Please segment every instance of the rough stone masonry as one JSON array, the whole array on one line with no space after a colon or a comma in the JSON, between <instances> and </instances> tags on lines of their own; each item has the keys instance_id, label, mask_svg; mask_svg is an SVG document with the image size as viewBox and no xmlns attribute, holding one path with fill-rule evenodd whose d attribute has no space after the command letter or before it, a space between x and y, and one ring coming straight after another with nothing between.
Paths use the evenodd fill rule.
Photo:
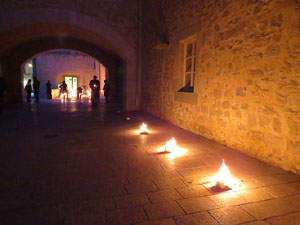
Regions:
<instances>
[{"instance_id":1,"label":"rough stone masonry","mask_svg":"<svg viewBox=\"0 0 300 225\"><path fill-rule=\"evenodd\" d=\"M300 174L300 22L300 2L293 0L208 0L200 1L194 0L182 1L167 0L151 8L154 10L161 9L162 16L156 18L147 5L148 10L144 10L144 22L156 20L157 23L164 23L164 29L156 29L144 26L143 35L144 39L143 84L143 109L151 113L167 120L183 128L204 136L283 168ZM195 84L193 93L179 93L178 89L182 88L184 60L184 45L181 41L192 35L197 35L197 50ZM154 48L163 40L159 37L163 34L167 35L169 44L167 48L159 51Z\"/></svg>"}]
</instances>

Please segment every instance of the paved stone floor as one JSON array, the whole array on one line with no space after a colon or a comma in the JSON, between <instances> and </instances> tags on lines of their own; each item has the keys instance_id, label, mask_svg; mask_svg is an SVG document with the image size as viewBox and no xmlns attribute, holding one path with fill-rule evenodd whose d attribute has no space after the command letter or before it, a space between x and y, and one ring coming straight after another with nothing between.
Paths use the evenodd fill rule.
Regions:
<instances>
[{"instance_id":1,"label":"paved stone floor","mask_svg":"<svg viewBox=\"0 0 300 225\"><path fill-rule=\"evenodd\" d=\"M211 141L178 128L164 121L141 112L129 113L123 112L116 108L107 108L103 105L94 111L87 103L63 103L58 102L46 103L32 104L7 109L0 120L0 173L1 177L0 194L0 225L84 225L107 224L126 225L130 224L151 225L214 225L218 224L279 225L300 225L300 177L271 166ZM235 179L233 190L221 193L213 191L211 180L220 169L223 158ZM161 154L157 149L172 137L175 137L178 145L186 150L184 155ZM142 121L146 121L153 133L143 137L135 133L135 129L140 125ZM125 120L128 116L132 120Z\"/></svg>"}]
</instances>

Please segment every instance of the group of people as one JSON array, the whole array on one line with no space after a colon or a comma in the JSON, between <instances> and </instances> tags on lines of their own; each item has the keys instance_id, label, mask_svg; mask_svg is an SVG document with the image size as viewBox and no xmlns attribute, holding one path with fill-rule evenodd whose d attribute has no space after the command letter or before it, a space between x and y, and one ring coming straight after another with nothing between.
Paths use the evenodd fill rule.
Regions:
<instances>
[{"instance_id":1,"label":"group of people","mask_svg":"<svg viewBox=\"0 0 300 225\"><path fill-rule=\"evenodd\" d=\"M25 90L27 94L27 102L31 103L31 97L32 89L34 92L35 102L38 103L39 101L40 82L35 76L33 79L33 85L31 79L29 79L25 87ZM97 106L99 102L100 96L100 82L101 81L97 80L97 76L93 76L93 80L90 81L89 85L91 89L91 94L92 106ZM5 81L1 76L0 79L0 112L1 114L4 98L4 94L7 88L7 86ZM104 84L103 89L105 100L106 103L109 103L109 99L110 87L107 80L104 80ZM51 84L49 80L48 80L46 84L46 88L47 96L48 99L52 99L51 86ZM67 85L64 80L60 86L59 85L60 93L68 93L67 86ZM78 87L77 90L77 98L80 99L82 95L83 89L82 87Z\"/></svg>"},{"instance_id":2,"label":"group of people","mask_svg":"<svg viewBox=\"0 0 300 225\"><path fill-rule=\"evenodd\" d=\"M33 84L31 79L28 80L25 89L27 95L26 96L27 102L30 103L31 101L31 97L32 89L34 92L35 102L37 103L39 102L40 82L35 76L33 79ZM93 80L90 81L89 85L91 89L91 95L92 105L94 106L98 104L99 103L100 95L100 82L101 81L97 80L97 76L93 76ZM4 92L6 91L7 87L6 83L2 77L0 77L0 109L1 111L1 107L4 100ZM104 80L104 87L103 85L104 96L107 104L108 102L109 104L109 97L110 87L107 81L108 80ZM61 85L59 87L60 95L66 93L66 95L68 94L67 85L64 80ZM48 80L46 84L46 89L47 97L48 99L52 99L51 87L51 84L49 80ZM77 91L77 98L80 100L83 92L83 88L78 86Z\"/></svg>"},{"instance_id":3,"label":"group of people","mask_svg":"<svg viewBox=\"0 0 300 225\"><path fill-rule=\"evenodd\" d=\"M98 77L94 75L93 78L94 79L90 81L89 85L91 89L91 96L92 106L97 106L99 102L100 96L100 81L96 78ZM109 97L110 87L107 81L108 80L104 80L104 85L103 87L104 95L106 103L109 103ZM67 85L64 80L61 85L59 87L59 96L61 96L63 95L68 97L68 92ZM77 99L81 99L82 93L83 93L83 89L82 87L78 87L77 90Z\"/></svg>"},{"instance_id":4,"label":"group of people","mask_svg":"<svg viewBox=\"0 0 300 225\"><path fill-rule=\"evenodd\" d=\"M91 89L91 96L92 106L97 106L98 102L99 104L100 92L100 82L101 81L97 80L97 76L93 76L93 80L90 81L89 85ZM107 80L104 80L104 87L103 85L104 96L107 104L108 102L109 104L109 94L110 88L108 83Z\"/></svg>"},{"instance_id":5,"label":"group of people","mask_svg":"<svg viewBox=\"0 0 300 225\"><path fill-rule=\"evenodd\" d=\"M25 87L25 90L27 94L27 102L29 103L31 102L31 98L32 88L33 87L34 92L35 102L38 103L39 101L39 96L40 82L35 76L33 79L33 85L31 83L31 79L29 79Z\"/></svg>"},{"instance_id":6,"label":"group of people","mask_svg":"<svg viewBox=\"0 0 300 225\"><path fill-rule=\"evenodd\" d=\"M32 87L34 91L35 102L37 103L39 102L39 98L40 82L35 76L33 79L33 85L31 85L31 79L28 80L26 86L25 85L25 90L27 94L27 102L31 103L31 99ZM51 88L51 84L49 80L48 80L46 84L47 96L48 99L52 99Z\"/></svg>"}]
</instances>

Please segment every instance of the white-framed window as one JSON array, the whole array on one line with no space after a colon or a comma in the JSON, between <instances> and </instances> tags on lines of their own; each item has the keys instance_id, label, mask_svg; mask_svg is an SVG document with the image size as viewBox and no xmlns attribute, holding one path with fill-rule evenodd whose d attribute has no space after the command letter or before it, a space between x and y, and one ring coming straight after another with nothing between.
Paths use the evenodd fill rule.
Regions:
<instances>
[{"instance_id":1,"label":"white-framed window","mask_svg":"<svg viewBox=\"0 0 300 225\"><path fill-rule=\"evenodd\" d=\"M186 41L184 41L184 66L183 85L186 89L187 88L193 89L194 85L196 70L197 47L197 45L196 36L192 37L194 38L190 38Z\"/></svg>"}]
</instances>

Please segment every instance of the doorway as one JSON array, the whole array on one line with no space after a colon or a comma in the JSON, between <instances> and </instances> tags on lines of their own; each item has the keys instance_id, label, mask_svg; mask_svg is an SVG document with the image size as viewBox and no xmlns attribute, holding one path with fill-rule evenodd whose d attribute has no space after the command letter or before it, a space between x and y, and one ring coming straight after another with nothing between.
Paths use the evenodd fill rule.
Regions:
<instances>
[{"instance_id":1,"label":"doorway","mask_svg":"<svg viewBox=\"0 0 300 225\"><path fill-rule=\"evenodd\" d=\"M68 90L70 90L77 89L78 82L78 78L74 76L65 76L65 82L67 85Z\"/></svg>"}]
</instances>

